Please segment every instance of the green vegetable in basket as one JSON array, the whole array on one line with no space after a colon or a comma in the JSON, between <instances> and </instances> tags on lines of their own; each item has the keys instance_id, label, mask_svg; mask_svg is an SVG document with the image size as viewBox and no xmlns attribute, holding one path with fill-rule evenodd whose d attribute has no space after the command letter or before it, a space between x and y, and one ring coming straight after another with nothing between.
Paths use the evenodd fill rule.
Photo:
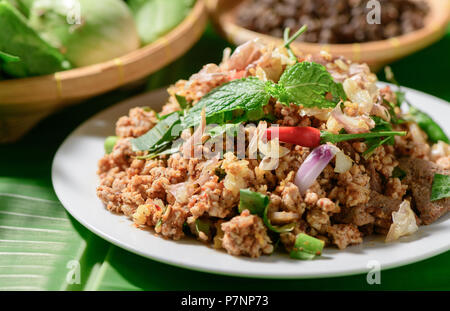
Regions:
<instances>
[{"instance_id":1,"label":"green vegetable in basket","mask_svg":"<svg viewBox=\"0 0 450 311\"><path fill-rule=\"evenodd\" d=\"M124 55L138 48L140 43L135 23L130 10L122 0L103 0L99 1L85 0L35 0L31 9L29 24L38 31L42 38L61 51L75 66L80 67L107 61Z\"/></svg>"},{"instance_id":2,"label":"green vegetable in basket","mask_svg":"<svg viewBox=\"0 0 450 311\"><path fill-rule=\"evenodd\" d=\"M34 1L37 1L35 0L6 0L15 7L23 14L27 17L29 16L30 9Z\"/></svg>"},{"instance_id":3,"label":"green vegetable in basket","mask_svg":"<svg viewBox=\"0 0 450 311\"><path fill-rule=\"evenodd\" d=\"M70 69L71 65L60 52L41 39L37 33L29 27L23 15L8 2L4 0L0 0L0 50L5 54L19 58L19 61L14 61L4 62L1 66L4 73L13 77L23 77L48 74L63 70Z\"/></svg>"},{"instance_id":4,"label":"green vegetable in basket","mask_svg":"<svg viewBox=\"0 0 450 311\"><path fill-rule=\"evenodd\" d=\"M135 17L140 38L144 45L151 43L171 30L180 23L181 23L188 14L195 1L191 0L129 0L128 3Z\"/></svg>"}]
</instances>

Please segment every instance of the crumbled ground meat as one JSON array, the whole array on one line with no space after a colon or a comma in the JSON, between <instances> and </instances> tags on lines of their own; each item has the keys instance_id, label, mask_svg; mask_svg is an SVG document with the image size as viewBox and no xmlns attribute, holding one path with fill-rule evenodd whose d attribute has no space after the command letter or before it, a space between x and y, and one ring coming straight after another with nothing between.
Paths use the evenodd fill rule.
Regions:
<instances>
[{"instance_id":1,"label":"crumbled ground meat","mask_svg":"<svg viewBox=\"0 0 450 311\"><path fill-rule=\"evenodd\" d=\"M153 110L147 110L143 108L137 108L130 109L129 116L124 116L120 118L117 122L116 127L116 135L123 138L130 137L138 137L144 134L149 130L156 124L158 120L156 114Z\"/></svg>"},{"instance_id":2,"label":"crumbled ground meat","mask_svg":"<svg viewBox=\"0 0 450 311\"><path fill-rule=\"evenodd\" d=\"M273 252L273 247L270 239L267 234L266 229L261 219L255 215L250 215L249 210L244 210L240 216L233 217L230 221L226 222L221 225L224 235L222 242L222 246L226 249L229 254L238 256L239 255L244 255L252 257L258 257L262 254L269 254Z\"/></svg>"},{"instance_id":3,"label":"crumbled ground meat","mask_svg":"<svg viewBox=\"0 0 450 311\"><path fill-rule=\"evenodd\" d=\"M292 248L299 233L304 233L322 240L341 249L362 242L362 236L374 233L387 234L392 223L392 213L398 210L401 202L406 199L410 201L414 212L418 214L417 224L429 224L450 210L450 198L429 202L430 188L434 172L449 175L450 146L441 141L430 147L425 135L415 123L407 123L395 126L395 130L407 130L410 134L404 137L396 137L395 145L379 146L367 160L363 155L368 145L361 140L342 142L337 145L354 163L344 174L335 172L336 160L332 160L305 192L301 193L295 183L296 172L310 154L311 148L281 143L282 149L289 152L278 159L278 167L265 170L261 157L241 159L233 151L227 151L221 158L206 156L197 158L185 158L181 152L152 159L140 159L147 152L133 152L130 140L143 134L157 123L155 112L142 108L134 108L116 123L116 133L119 138L111 153L101 158L98 163L99 186L96 193L107 209L131 217L137 227L149 227L164 238L177 239L183 238L183 226L187 225L198 239L207 243L214 243L214 248L225 248L230 254L256 257L273 252L273 247L266 228L260 216L250 215L248 210L238 214L241 189L248 189L270 197L267 216L273 225L295 224L293 231L280 234L280 241L289 252ZM169 89L170 98L160 114L165 114L181 109L174 95L183 96L194 104L212 89L235 78L253 76L260 69L266 57L261 53L259 43L253 41L236 52L243 58L225 56L233 61L219 65L208 65L187 81L181 81ZM376 78L365 64L356 64L322 52L315 56L306 56L300 59L315 61L325 66L335 80L342 82L351 78L364 94L370 93L378 100L387 99L395 102L395 96L390 88L376 89ZM310 126L323 130L339 132L343 128L329 121L331 109L320 110L281 104L272 98L264 109L265 113L274 116L277 124L288 126ZM255 133L269 123L262 120L256 127L247 127L243 133L248 155L250 142ZM278 61L265 68L273 79L288 64ZM196 220L206 220L211 224L209 234L199 233L196 228ZM359 116L360 106L348 101L345 106L347 112L353 116ZM394 173L397 167L408 175L403 179ZM181 136L187 140L191 130L186 129ZM207 146L198 143L195 148L203 151ZM264 47L263 52L276 53L272 48Z\"/></svg>"},{"instance_id":4,"label":"crumbled ground meat","mask_svg":"<svg viewBox=\"0 0 450 311\"><path fill-rule=\"evenodd\" d=\"M343 249L352 244L357 244L362 243L362 234L355 225L351 224L338 224L329 227L328 232L331 236L333 243L338 246L339 249Z\"/></svg>"}]
</instances>

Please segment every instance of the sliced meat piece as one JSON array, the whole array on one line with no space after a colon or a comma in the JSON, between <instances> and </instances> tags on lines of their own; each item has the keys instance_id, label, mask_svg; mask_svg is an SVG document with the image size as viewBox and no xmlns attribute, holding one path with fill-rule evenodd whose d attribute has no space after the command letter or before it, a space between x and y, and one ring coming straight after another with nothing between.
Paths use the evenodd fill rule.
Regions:
<instances>
[{"instance_id":1,"label":"sliced meat piece","mask_svg":"<svg viewBox=\"0 0 450 311\"><path fill-rule=\"evenodd\" d=\"M372 210L367 205L360 205L347 209L341 213L336 215L333 219L340 223L349 224L354 224L358 226L358 227L374 223L375 217L371 215Z\"/></svg>"},{"instance_id":2,"label":"sliced meat piece","mask_svg":"<svg viewBox=\"0 0 450 311\"><path fill-rule=\"evenodd\" d=\"M392 213L398 211L399 208L402 201L401 199L394 199L376 192L372 190L369 202L367 208L376 219L375 222L375 228L378 233L382 234L386 234L389 230L392 223ZM421 225L422 220L416 216L417 225Z\"/></svg>"},{"instance_id":3,"label":"sliced meat piece","mask_svg":"<svg viewBox=\"0 0 450 311\"><path fill-rule=\"evenodd\" d=\"M370 189L379 193L382 193L383 191L382 179L380 174L376 171L373 164L369 164L368 175L369 173L370 179Z\"/></svg>"},{"instance_id":4,"label":"sliced meat piece","mask_svg":"<svg viewBox=\"0 0 450 311\"><path fill-rule=\"evenodd\" d=\"M444 175L450 175L450 170L443 169L434 163L429 161L416 158L403 158L399 160L399 167L407 173L406 177L402 182L408 185L411 190L415 205L420 214L419 216L424 224L431 224L450 210L450 198L446 198L432 202L430 201L431 189L433 180L436 173Z\"/></svg>"}]
</instances>

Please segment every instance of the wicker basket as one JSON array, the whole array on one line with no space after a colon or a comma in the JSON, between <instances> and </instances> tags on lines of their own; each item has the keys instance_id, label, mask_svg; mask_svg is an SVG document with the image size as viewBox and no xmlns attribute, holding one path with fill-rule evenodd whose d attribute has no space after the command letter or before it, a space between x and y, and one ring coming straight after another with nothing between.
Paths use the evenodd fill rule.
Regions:
<instances>
[{"instance_id":1,"label":"wicker basket","mask_svg":"<svg viewBox=\"0 0 450 311\"><path fill-rule=\"evenodd\" d=\"M112 90L143 78L167 65L185 53L202 35L208 19L208 15L204 0L197 0L196 4L184 21L170 32L153 43L121 57L102 63L57 73L50 75L29 78L0 81L0 143L14 141L21 137L43 118L63 107Z\"/></svg>"},{"instance_id":2,"label":"wicker basket","mask_svg":"<svg viewBox=\"0 0 450 311\"><path fill-rule=\"evenodd\" d=\"M294 42L291 46L296 50L304 52L314 54L324 50L334 55L339 55L358 62L367 62L374 72L387 64L417 51L431 44L441 38L446 32L446 28L450 19L450 1L446 0L427 0L431 10L426 19L424 28L404 35L386 40L365 43L345 44L321 44ZM239 26L235 22L235 18L236 12L243 1L237 0L208 0L207 5L215 24L218 29L227 40L237 45L239 45L255 38L259 38L267 42L275 42L277 45L282 43L281 39L252 31Z\"/></svg>"}]
</instances>

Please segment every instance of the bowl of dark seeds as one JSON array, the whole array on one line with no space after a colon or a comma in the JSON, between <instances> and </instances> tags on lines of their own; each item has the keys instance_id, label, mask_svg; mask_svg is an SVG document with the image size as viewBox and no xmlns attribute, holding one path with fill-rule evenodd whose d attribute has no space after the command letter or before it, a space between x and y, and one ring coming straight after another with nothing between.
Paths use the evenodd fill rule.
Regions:
<instances>
[{"instance_id":1,"label":"bowl of dark seeds","mask_svg":"<svg viewBox=\"0 0 450 311\"><path fill-rule=\"evenodd\" d=\"M305 54L314 54L324 50L333 55L342 56L357 62L366 62L375 70L389 63L421 49L440 39L445 33L450 17L450 1L444 0L211 0L209 5L215 24L223 35L234 44L238 45L255 38L267 41L273 41L278 44L282 41L285 29L289 28L293 33L306 24L309 29L292 44L293 48Z\"/></svg>"}]
</instances>

